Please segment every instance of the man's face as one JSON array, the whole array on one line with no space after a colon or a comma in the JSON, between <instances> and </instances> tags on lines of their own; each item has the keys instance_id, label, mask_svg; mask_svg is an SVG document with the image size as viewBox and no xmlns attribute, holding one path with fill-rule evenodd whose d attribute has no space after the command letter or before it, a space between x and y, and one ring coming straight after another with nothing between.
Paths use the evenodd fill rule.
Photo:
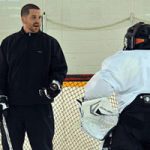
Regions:
<instances>
[{"instance_id":1,"label":"man's face","mask_svg":"<svg viewBox=\"0 0 150 150\"><path fill-rule=\"evenodd\" d=\"M30 13L26 16L22 16L22 20L24 28L26 32L31 32L35 33L39 31L40 30L41 22L41 14L40 10L36 9L30 9L29 12Z\"/></svg>"}]
</instances>

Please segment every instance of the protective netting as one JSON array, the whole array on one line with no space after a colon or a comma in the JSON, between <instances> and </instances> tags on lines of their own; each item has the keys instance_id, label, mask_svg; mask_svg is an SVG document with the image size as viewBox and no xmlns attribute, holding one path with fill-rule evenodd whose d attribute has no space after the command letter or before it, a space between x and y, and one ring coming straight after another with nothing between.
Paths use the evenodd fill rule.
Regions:
<instances>
[{"instance_id":1,"label":"protective netting","mask_svg":"<svg viewBox=\"0 0 150 150\"><path fill-rule=\"evenodd\" d=\"M99 150L99 147L100 143L96 140L95 140L90 137L85 133L82 131L81 130L80 126L79 109L76 99L83 97L84 92L84 88L83 87L86 83L85 79L82 79L82 81L69 81L69 78L64 84L63 92L62 93L62 98L61 95L57 98L53 106L54 106L55 119L56 123L55 122L56 128L56 133L54 139L54 150Z\"/></svg>"},{"instance_id":2,"label":"protective netting","mask_svg":"<svg viewBox=\"0 0 150 150\"><path fill-rule=\"evenodd\" d=\"M64 86L62 94L57 97L53 106L54 110L55 118L55 122L56 130L54 140L54 150L100 150L101 145L102 147L102 142L99 141L91 137L81 130L80 123L80 118L79 109L78 105L76 101L79 98L83 97L84 93L84 86L91 77L91 75L88 76L85 75L81 76L72 76L68 77L66 82L64 82ZM114 94L110 99L111 103L116 107L117 103L116 102Z\"/></svg>"},{"instance_id":3,"label":"protective netting","mask_svg":"<svg viewBox=\"0 0 150 150\"><path fill-rule=\"evenodd\" d=\"M55 134L53 142L54 144L54 150L100 150L101 142L97 141L99 140L94 139L81 130L80 123L79 112L79 108L76 99L83 97L84 91L84 86L89 78L90 80L91 75L87 76L84 76L72 77L67 78L65 82L64 83L62 93L56 98L54 103L53 104L54 115L55 121ZM24 145L24 150L31 150L30 144L29 143L27 137L26 138ZM1 147L0 150L2 149Z\"/></svg>"}]
</instances>

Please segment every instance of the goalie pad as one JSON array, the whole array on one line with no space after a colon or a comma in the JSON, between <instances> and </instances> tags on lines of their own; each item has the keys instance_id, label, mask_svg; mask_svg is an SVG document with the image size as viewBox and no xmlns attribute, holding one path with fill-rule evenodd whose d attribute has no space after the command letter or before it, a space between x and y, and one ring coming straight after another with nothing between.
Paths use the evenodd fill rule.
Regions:
<instances>
[{"instance_id":1,"label":"goalie pad","mask_svg":"<svg viewBox=\"0 0 150 150\"><path fill-rule=\"evenodd\" d=\"M104 139L106 135L109 131L111 129L117 124L118 120L119 112L118 114L118 109L111 103L109 98L105 97L101 98L84 101L85 100L77 100L79 105L80 114L81 128L90 135L95 138L99 140L103 140Z\"/></svg>"}]
</instances>

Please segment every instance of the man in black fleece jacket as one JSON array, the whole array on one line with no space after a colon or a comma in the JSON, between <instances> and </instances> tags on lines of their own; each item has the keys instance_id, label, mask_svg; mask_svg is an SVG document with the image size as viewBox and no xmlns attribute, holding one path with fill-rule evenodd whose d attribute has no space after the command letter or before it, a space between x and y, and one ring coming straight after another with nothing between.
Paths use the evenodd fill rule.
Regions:
<instances>
[{"instance_id":1,"label":"man in black fleece jacket","mask_svg":"<svg viewBox=\"0 0 150 150\"><path fill-rule=\"evenodd\" d=\"M7 110L7 114L6 119L10 137L12 144L14 150L22 150L22 146L24 141L25 131L27 133L31 146L33 150L52 150L52 141L54 133L54 121L52 108L51 103L56 96L60 93L62 84L67 72L67 65L61 48L59 44L56 39L40 31L41 19L41 12L39 7L33 4L28 4L22 7L21 13L21 17L23 25L22 29L20 31L9 36L2 41L0 49L0 103L8 103L9 107ZM3 138L3 150L9 150L7 145L4 136Z\"/></svg>"}]
</instances>

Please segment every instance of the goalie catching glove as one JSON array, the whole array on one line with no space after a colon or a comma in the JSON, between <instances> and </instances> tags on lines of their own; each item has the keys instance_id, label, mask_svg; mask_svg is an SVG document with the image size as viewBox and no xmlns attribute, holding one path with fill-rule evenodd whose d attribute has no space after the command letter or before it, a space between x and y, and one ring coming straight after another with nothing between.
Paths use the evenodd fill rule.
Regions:
<instances>
[{"instance_id":1,"label":"goalie catching glove","mask_svg":"<svg viewBox=\"0 0 150 150\"><path fill-rule=\"evenodd\" d=\"M2 120L2 115L5 109L6 110L8 107L8 100L7 96L3 95L0 95L0 123Z\"/></svg>"},{"instance_id":2,"label":"goalie catching glove","mask_svg":"<svg viewBox=\"0 0 150 150\"><path fill-rule=\"evenodd\" d=\"M51 100L55 98L61 91L61 87L58 81L54 80L53 80L51 84L50 83L49 87L40 89L39 92L40 96L44 96Z\"/></svg>"}]
</instances>

